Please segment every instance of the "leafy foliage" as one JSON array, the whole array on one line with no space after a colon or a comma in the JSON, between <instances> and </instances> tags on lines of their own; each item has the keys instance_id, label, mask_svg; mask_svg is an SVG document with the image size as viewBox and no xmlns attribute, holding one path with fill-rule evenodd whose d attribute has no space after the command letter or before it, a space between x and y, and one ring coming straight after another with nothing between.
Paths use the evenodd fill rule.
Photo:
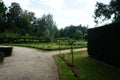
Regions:
<instances>
[{"instance_id":1,"label":"leafy foliage","mask_svg":"<svg viewBox=\"0 0 120 80\"><path fill-rule=\"evenodd\" d=\"M1 35L4 34L6 34L7 31L7 33L20 34L21 36L25 36L26 34L30 34L28 35L44 38L54 38L57 30L58 30L56 26L56 24L54 20L53 19L53 15L49 14L48 15L44 15L40 18L36 18L33 12L30 12L26 10L22 10L21 6L19 5L20 4L15 2L11 3L11 4L8 8L5 7L4 2L0 0L0 29ZM6 10L7 9L7 12Z\"/></svg>"},{"instance_id":2,"label":"leafy foliage","mask_svg":"<svg viewBox=\"0 0 120 80\"><path fill-rule=\"evenodd\" d=\"M59 34L58 37L61 38L61 37L64 38L68 38L77 39L75 40L81 39L86 40L87 35L87 31L88 27L80 25L78 26L74 26L72 25L67 27L66 26L63 30L63 28L59 30Z\"/></svg>"},{"instance_id":3,"label":"leafy foliage","mask_svg":"<svg viewBox=\"0 0 120 80\"><path fill-rule=\"evenodd\" d=\"M97 24L110 19L112 18L113 22L119 22L120 20L120 0L111 0L109 4L105 4L98 2L96 3L96 7L94 13L94 17L93 15L95 22L96 24L97 22ZM100 20L101 20L101 21L100 22Z\"/></svg>"},{"instance_id":4,"label":"leafy foliage","mask_svg":"<svg viewBox=\"0 0 120 80\"><path fill-rule=\"evenodd\" d=\"M53 15L51 14L45 14L40 18L36 18L34 12L29 11L27 10L23 10L19 4L19 3L14 2L12 3L11 4L8 8L6 7L5 6L3 1L1 0L0 1L0 37L2 38L6 38L4 37L10 38L14 36L14 39L16 36L16 38L20 37L19 38L23 36L26 37L26 35L30 35L28 36L27 37L27 38L32 36L35 37L43 39L47 39L51 41L52 41L56 38L70 38L78 40L78 39L82 39L86 40L87 34L87 28L86 26L78 25L80 26L75 26L71 25L67 27L64 28L66 29L62 29L58 30L56 23L53 18ZM10 34L13 34L13 36L12 35Z\"/></svg>"}]
</instances>

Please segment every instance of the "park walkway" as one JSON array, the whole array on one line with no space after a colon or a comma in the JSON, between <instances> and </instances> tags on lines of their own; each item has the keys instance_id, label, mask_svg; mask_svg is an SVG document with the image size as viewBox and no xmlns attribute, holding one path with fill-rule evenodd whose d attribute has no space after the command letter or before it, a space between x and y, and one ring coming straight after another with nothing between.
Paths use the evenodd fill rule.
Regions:
<instances>
[{"instance_id":1,"label":"park walkway","mask_svg":"<svg viewBox=\"0 0 120 80\"><path fill-rule=\"evenodd\" d=\"M59 54L59 51L49 51L51 52L41 51L36 49L21 47L14 47L13 50L12 56L8 57L7 56L2 64L0 64L0 80L59 80L58 72L57 70L57 66L54 59L53 59L52 55ZM66 53L71 51L69 50L65 50L61 51L61 53L66 52ZM86 49L76 49L76 51L84 50Z\"/></svg>"}]
</instances>

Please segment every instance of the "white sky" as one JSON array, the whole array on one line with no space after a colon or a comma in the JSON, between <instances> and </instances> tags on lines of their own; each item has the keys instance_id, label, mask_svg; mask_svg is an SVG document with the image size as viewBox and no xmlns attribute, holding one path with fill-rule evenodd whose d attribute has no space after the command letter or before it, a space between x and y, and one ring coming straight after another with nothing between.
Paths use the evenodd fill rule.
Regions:
<instances>
[{"instance_id":1,"label":"white sky","mask_svg":"<svg viewBox=\"0 0 120 80\"><path fill-rule=\"evenodd\" d=\"M94 20L92 16L94 13L94 12L96 1L108 4L111 1L109 0L3 0L6 6L10 6L12 2L16 2L19 3L22 8L23 9L24 9L34 12L36 17L40 18L43 14L48 14L48 13L52 14L54 19L56 22L58 29L63 28L70 25L78 25L80 24L85 25L89 25L89 28L91 28L95 26Z\"/></svg>"}]
</instances>

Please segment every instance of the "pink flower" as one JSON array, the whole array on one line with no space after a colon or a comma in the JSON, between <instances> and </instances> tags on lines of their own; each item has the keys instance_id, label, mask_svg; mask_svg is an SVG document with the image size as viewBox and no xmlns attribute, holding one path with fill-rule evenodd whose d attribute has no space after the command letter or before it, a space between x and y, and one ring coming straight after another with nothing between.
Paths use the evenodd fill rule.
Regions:
<instances>
[{"instance_id":1,"label":"pink flower","mask_svg":"<svg viewBox=\"0 0 120 80\"><path fill-rule=\"evenodd\" d=\"M73 64L69 62L66 64L70 67L74 67L74 64Z\"/></svg>"},{"instance_id":2,"label":"pink flower","mask_svg":"<svg viewBox=\"0 0 120 80\"><path fill-rule=\"evenodd\" d=\"M74 74L78 74L79 72L80 71L76 68L74 68L73 71Z\"/></svg>"}]
</instances>

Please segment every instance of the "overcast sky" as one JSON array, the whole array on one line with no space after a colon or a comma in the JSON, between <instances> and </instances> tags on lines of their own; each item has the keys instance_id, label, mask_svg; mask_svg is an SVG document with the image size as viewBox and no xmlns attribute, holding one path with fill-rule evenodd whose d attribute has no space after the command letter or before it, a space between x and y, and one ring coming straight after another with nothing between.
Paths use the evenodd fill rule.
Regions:
<instances>
[{"instance_id":1,"label":"overcast sky","mask_svg":"<svg viewBox=\"0 0 120 80\"><path fill-rule=\"evenodd\" d=\"M111 1L109 0L3 0L6 6L10 6L12 2L16 2L19 3L22 8L23 9L24 9L34 12L36 17L40 18L43 14L48 14L48 13L52 14L54 19L56 22L58 29L63 28L70 25L75 25L75 26L80 24L85 25L89 25L89 28L91 28L95 26L94 20L92 16L94 13L94 12L96 1L101 2L108 4Z\"/></svg>"}]
</instances>

